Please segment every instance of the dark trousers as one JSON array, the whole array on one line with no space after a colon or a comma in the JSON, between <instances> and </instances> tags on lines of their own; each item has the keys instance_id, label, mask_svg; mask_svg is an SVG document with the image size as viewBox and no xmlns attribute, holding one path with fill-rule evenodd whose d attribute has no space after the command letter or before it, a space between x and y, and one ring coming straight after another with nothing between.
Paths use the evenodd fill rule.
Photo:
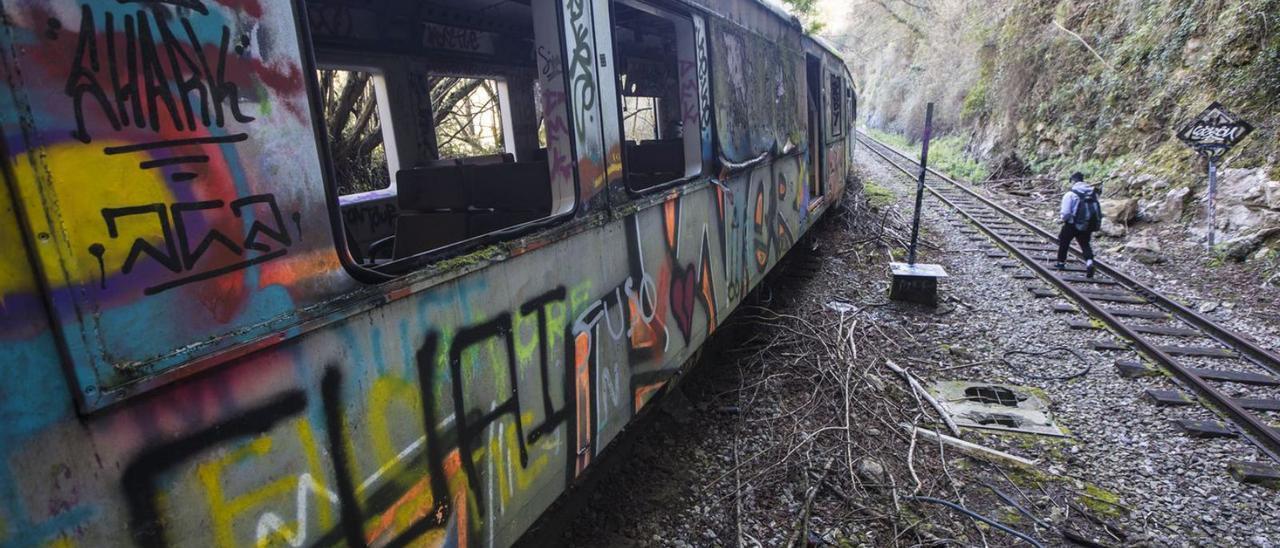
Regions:
<instances>
[{"instance_id":1,"label":"dark trousers","mask_svg":"<svg viewBox=\"0 0 1280 548\"><path fill-rule=\"evenodd\" d=\"M1063 223L1058 239L1059 243L1057 258L1057 262L1061 263L1065 263L1072 238L1080 245L1083 255L1086 260L1090 260L1094 258L1091 242L1092 232L1084 231L1077 231L1073 223Z\"/></svg>"}]
</instances>

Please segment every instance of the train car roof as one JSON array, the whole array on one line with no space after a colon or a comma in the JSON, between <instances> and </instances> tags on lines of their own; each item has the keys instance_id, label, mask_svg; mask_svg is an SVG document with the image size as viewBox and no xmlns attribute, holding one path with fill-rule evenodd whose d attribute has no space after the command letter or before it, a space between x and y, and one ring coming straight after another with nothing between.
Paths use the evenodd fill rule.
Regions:
<instances>
[{"instance_id":1,"label":"train car roof","mask_svg":"<svg viewBox=\"0 0 1280 548\"><path fill-rule=\"evenodd\" d=\"M806 33L805 38L812 41L814 43L820 48L843 61L843 57L835 46L825 39L820 36Z\"/></svg>"}]
</instances>

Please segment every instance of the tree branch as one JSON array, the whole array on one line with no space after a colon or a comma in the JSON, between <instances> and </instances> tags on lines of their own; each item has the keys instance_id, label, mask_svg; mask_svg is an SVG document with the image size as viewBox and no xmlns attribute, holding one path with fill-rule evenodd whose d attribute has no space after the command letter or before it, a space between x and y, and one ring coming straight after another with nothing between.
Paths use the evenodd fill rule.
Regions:
<instances>
[{"instance_id":1,"label":"tree branch","mask_svg":"<svg viewBox=\"0 0 1280 548\"><path fill-rule=\"evenodd\" d=\"M1113 66L1107 61L1086 41L1078 34L1070 30L1065 27L1054 18L1053 22L1058 28L1074 37L1106 67L1114 72L1116 71L1115 67Z\"/></svg>"}]
</instances>

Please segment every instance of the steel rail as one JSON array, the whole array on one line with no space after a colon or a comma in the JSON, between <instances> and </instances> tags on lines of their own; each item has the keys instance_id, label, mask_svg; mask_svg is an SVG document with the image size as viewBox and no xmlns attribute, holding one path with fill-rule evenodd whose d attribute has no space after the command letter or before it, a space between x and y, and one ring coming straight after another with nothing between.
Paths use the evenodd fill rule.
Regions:
<instances>
[{"instance_id":1,"label":"steel rail","mask_svg":"<svg viewBox=\"0 0 1280 548\"><path fill-rule=\"evenodd\" d=\"M1155 301L1155 305L1166 309L1180 320L1204 331L1210 338L1247 356L1256 364L1280 375L1280 356L1260 346L1243 336L1217 324L1212 320L1183 305L1141 282L1095 258L1097 270L1106 274L1135 292ZM930 174L949 183L967 194L1051 241L1058 243L1057 237L1033 222L978 193L966 185L928 167ZM868 140L909 162L916 163L903 153L858 131L864 142ZM1080 255L1073 247L1070 252Z\"/></svg>"},{"instance_id":2,"label":"steel rail","mask_svg":"<svg viewBox=\"0 0 1280 548\"><path fill-rule=\"evenodd\" d=\"M1098 303L1057 276L1044 265L930 185L926 185L927 190L981 229L1003 247L1091 313L1102 320L1120 335L1130 340L1156 362L1163 365L1207 401L1220 409L1245 430L1245 437L1275 461L1280 462L1280 429L1275 429L1236 403L1234 399L1221 393L1205 380L1181 364L1177 360L1128 326ZM969 189L945 175L929 170L936 177L948 182L997 211L1055 242L1055 238L1029 221ZM908 176L914 175L911 170L900 165L878 150L876 146L890 151L910 162L905 155L865 135L859 135L868 149ZM1119 282L1134 282L1129 291L1139 292L1148 297L1158 297L1157 292L1104 265L1098 264L1099 269ZM1263 349L1257 348L1265 356L1274 356ZM1238 349L1233 345L1220 340L1226 346ZM1218 327L1220 331L1231 334L1227 329ZM1253 345L1237 337L1245 345ZM1203 321L1212 323L1206 318L1200 317ZM1179 305L1176 309L1187 310Z\"/></svg>"}]
</instances>

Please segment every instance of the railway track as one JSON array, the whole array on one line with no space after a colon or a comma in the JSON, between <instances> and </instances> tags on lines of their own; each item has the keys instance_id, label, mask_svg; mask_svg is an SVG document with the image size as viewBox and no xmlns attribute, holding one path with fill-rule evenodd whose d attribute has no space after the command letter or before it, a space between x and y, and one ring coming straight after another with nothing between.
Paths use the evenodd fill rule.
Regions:
<instances>
[{"instance_id":1,"label":"railway track","mask_svg":"<svg viewBox=\"0 0 1280 548\"><path fill-rule=\"evenodd\" d=\"M1056 236L962 183L930 169L926 178L926 189L1005 250L988 254L1002 259L1005 252L1017 261L1003 260L999 266L1010 268L1025 265L1094 318L1125 340L1126 344L1094 342L1095 349L1102 351L1136 351L1146 358L1142 360L1116 360L1118 373L1129 377L1160 373L1157 366L1172 375L1177 383L1199 397L1198 402L1226 418L1228 422L1179 420L1177 425L1190 435L1204 437L1241 436L1271 458L1272 464L1244 461L1231 463L1231 474L1244 482L1280 482L1275 463L1280 463L1280 430L1275 421L1280 418L1280 357L1268 350L1096 259L1097 276L1087 278L1079 250L1073 247L1067 267L1060 271L1055 269L1057 241ZM913 179L919 175L919 164L899 151L859 132L857 138L868 150ZM1198 400L1180 391L1147 390L1146 396L1159 405L1195 405ZM1074 315L1067 323L1074 329L1102 329L1099 323L1078 317L1077 307L1059 303L1054 311ZM1038 297L1054 297L1058 294L1046 287L1032 289Z\"/></svg>"}]
</instances>

